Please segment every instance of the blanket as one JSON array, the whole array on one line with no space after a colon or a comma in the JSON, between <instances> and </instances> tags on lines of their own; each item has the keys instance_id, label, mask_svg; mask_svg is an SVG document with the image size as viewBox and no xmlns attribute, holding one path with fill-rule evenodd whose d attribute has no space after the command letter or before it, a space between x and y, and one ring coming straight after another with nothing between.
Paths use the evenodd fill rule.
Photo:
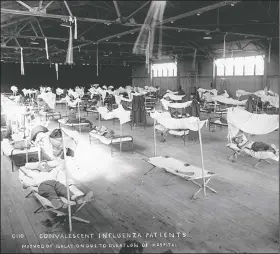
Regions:
<instances>
[{"instance_id":1,"label":"blanket","mask_svg":"<svg viewBox=\"0 0 280 254\"><path fill-rule=\"evenodd\" d=\"M251 113L238 107L233 108L229 108L227 113L228 131L228 140L230 140L237 135L240 130L246 133L257 135L262 135L267 134L279 128L279 115L255 114Z\"/></svg>"}]
</instances>

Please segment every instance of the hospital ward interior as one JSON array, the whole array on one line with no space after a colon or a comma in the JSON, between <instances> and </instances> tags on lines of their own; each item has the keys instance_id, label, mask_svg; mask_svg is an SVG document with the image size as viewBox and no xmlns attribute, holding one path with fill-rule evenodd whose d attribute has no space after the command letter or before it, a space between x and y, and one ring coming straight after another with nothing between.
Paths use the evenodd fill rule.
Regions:
<instances>
[{"instance_id":1,"label":"hospital ward interior","mask_svg":"<svg viewBox=\"0 0 280 254\"><path fill-rule=\"evenodd\" d=\"M272 0L200 1L37 1L1 1L1 253L279 253L279 1Z\"/></svg>"}]
</instances>

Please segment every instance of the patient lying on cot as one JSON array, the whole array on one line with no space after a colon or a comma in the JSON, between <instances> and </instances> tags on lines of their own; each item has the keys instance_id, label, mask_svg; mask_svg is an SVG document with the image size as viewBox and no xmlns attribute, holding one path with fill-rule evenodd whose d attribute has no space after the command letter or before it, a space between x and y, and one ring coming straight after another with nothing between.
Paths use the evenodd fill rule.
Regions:
<instances>
[{"instance_id":1,"label":"patient lying on cot","mask_svg":"<svg viewBox=\"0 0 280 254\"><path fill-rule=\"evenodd\" d=\"M254 151L255 152L265 151L269 151L275 154L277 153L277 150L275 145L269 145L265 143L261 142L248 141L245 135L243 133L237 136L232 139L233 143L235 143L239 149L250 149Z\"/></svg>"},{"instance_id":2,"label":"patient lying on cot","mask_svg":"<svg viewBox=\"0 0 280 254\"><path fill-rule=\"evenodd\" d=\"M66 123L72 124L87 123L89 124L89 128L92 129L92 124L88 119L82 118L79 119L77 116L76 111L75 113L74 109L71 109L69 115L68 113L68 118Z\"/></svg>"},{"instance_id":3,"label":"patient lying on cot","mask_svg":"<svg viewBox=\"0 0 280 254\"><path fill-rule=\"evenodd\" d=\"M67 189L64 183L66 183L66 180L64 168L64 160L56 160L54 161L50 161L48 162L44 161L37 163L26 163L25 167L20 168L19 175L20 180L24 189L29 187L33 187L38 186L38 194L50 200L54 207L57 209L64 207L67 202ZM76 202L73 204L80 204L89 201L93 195L92 191L82 196L75 196L70 190L70 200ZM69 182L72 184L72 180L70 178Z\"/></svg>"},{"instance_id":4,"label":"patient lying on cot","mask_svg":"<svg viewBox=\"0 0 280 254\"><path fill-rule=\"evenodd\" d=\"M62 208L66 208L67 204L67 187L63 184L57 181L53 180L48 180L41 183L38 188L38 194L43 197L44 197L50 201L55 208L56 209ZM74 201L76 205L77 204L81 204L87 202L91 200L93 196L93 192L91 191L90 191L86 194L82 196L78 196L69 191L70 201Z\"/></svg>"}]
</instances>

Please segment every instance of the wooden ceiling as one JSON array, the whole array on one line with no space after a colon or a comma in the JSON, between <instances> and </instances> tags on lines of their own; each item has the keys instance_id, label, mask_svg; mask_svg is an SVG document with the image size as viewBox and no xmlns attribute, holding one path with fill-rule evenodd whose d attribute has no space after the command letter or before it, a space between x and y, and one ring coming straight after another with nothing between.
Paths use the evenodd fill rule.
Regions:
<instances>
[{"instance_id":1,"label":"wooden ceiling","mask_svg":"<svg viewBox=\"0 0 280 254\"><path fill-rule=\"evenodd\" d=\"M10 62L20 62L20 47L24 48L24 62L61 63L65 62L69 36L69 29L60 25L71 16L77 17L78 37L73 43L74 49L74 64L84 63L95 64L98 44L98 59L100 64L116 64L140 62L145 62L145 56L139 56L132 54L132 49L150 7L150 1L1 1L1 61ZM226 53L231 55L233 51L251 54L257 52L267 53L270 42L272 51L279 52L279 1L265 0L259 1L168 1L165 9L162 26L163 31L162 44L163 55L181 58L192 58L196 49L196 57L211 58L218 57L223 51L223 42L225 37L226 45ZM48 38L49 60L46 59L45 44L44 37ZM154 48L156 53L158 42L157 37Z\"/></svg>"}]
</instances>

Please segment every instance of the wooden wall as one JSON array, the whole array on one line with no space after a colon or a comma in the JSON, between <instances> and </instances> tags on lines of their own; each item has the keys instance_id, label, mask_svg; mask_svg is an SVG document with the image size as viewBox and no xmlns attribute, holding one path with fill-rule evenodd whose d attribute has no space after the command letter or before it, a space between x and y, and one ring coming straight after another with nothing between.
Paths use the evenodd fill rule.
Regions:
<instances>
[{"instance_id":1,"label":"wooden wall","mask_svg":"<svg viewBox=\"0 0 280 254\"><path fill-rule=\"evenodd\" d=\"M180 84L186 93L190 93L191 86L195 86L195 79L189 77L189 71L192 70L192 60L187 61L182 61L178 62L178 77L160 77L151 79L147 69L144 64L134 65L132 68L132 85L135 86L142 87L152 85L160 87L162 93L164 93L167 89L176 91L179 85ZM279 58L272 56L270 64L267 65L267 82L264 76L226 76L228 92L232 98L236 98L236 90L244 90L250 92L254 92L263 89L265 82L275 92L280 93L279 76ZM213 61L209 59L198 60L195 67L198 72L197 87L208 89L211 89L211 83L213 83L213 88L220 89L220 81L222 77L217 77L213 78Z\"/></svg>"}]
</instances>

